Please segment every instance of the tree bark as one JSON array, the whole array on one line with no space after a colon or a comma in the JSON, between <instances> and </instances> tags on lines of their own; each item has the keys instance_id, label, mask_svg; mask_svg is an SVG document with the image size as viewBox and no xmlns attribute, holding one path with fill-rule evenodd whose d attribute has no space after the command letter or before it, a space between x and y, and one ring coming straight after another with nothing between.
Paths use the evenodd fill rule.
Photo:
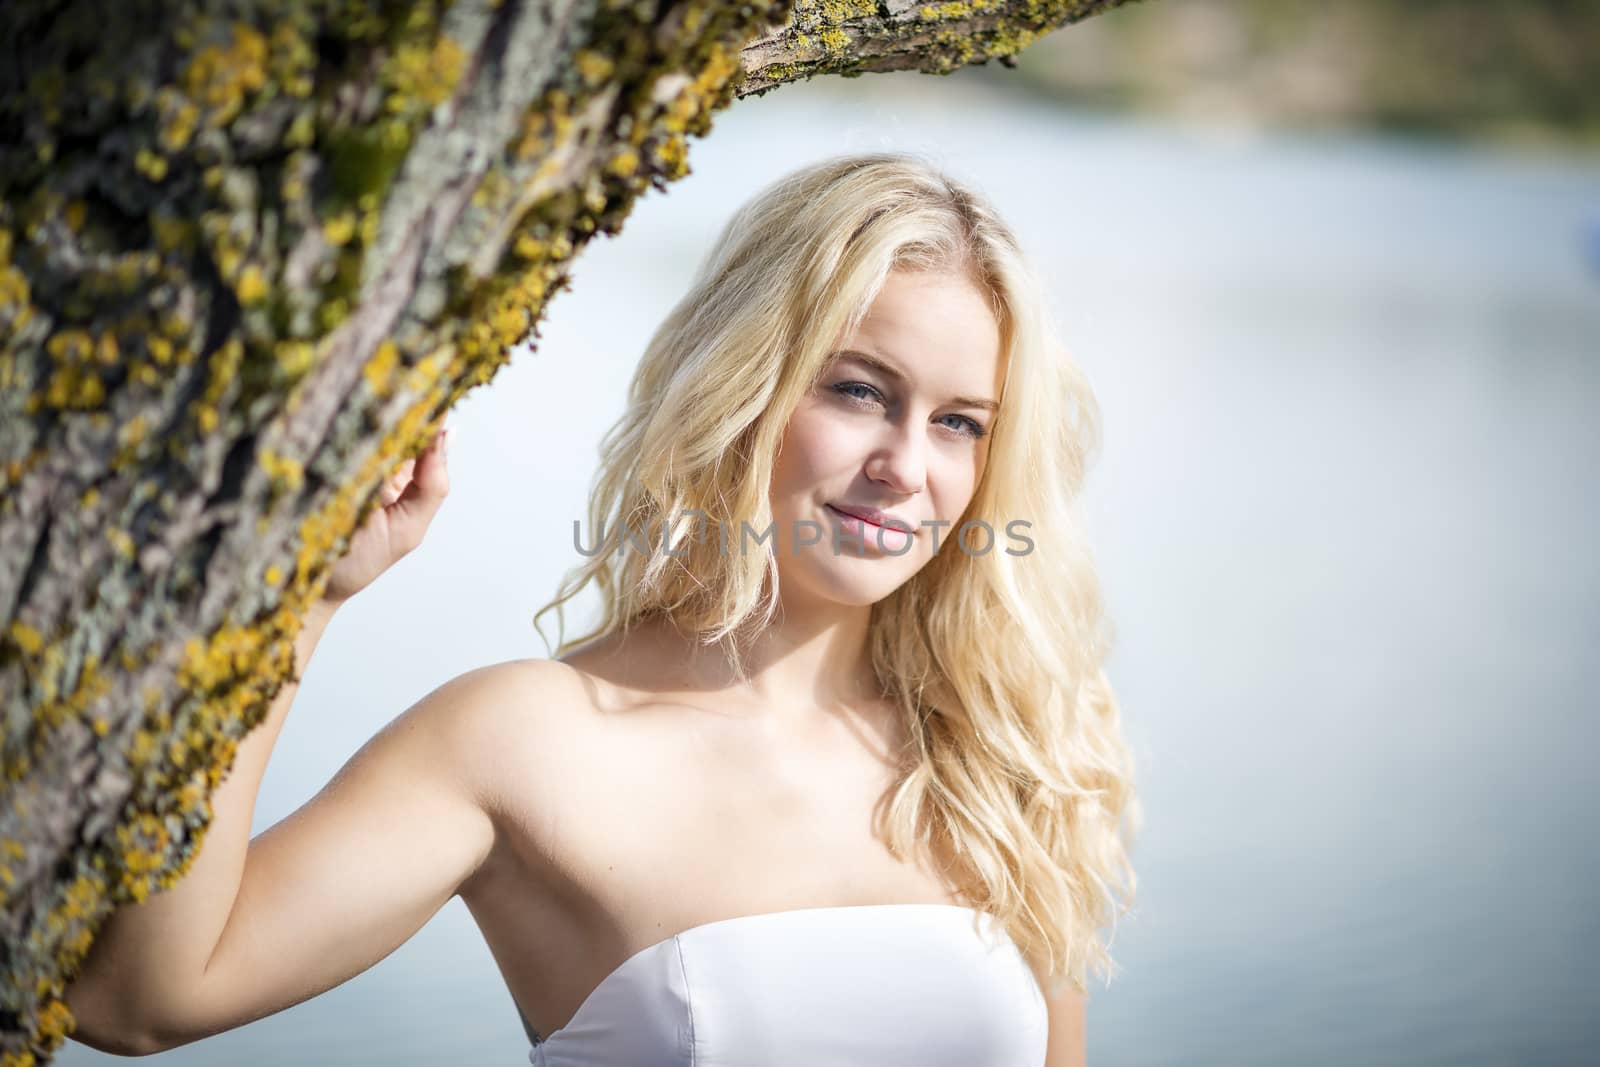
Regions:
<instances>
[{"instance_id":1,"label":"tree bark","mask_svg":"<svg viewBox=\"0 0 1600 1067\"><path fill-rule=\"evenodd\" d=\"M639 195L687 174L687 143L731 100L816 74L906 70L940 73L1014 54L1037 36L1122 0L1004 0L915 5L904 0L751 0L738 4L608 0L458 0L454 4L333 0L7 1L0 5L0 717L0 1067L48 1061L73 1024L61 995L111 908L170 886L185 872L209 825L209 795L291 671L299 623L389 470L420 447L463 393L490 380L568 279L568 263L596 232L616 233Z\"/></svg>"}]
</instances>

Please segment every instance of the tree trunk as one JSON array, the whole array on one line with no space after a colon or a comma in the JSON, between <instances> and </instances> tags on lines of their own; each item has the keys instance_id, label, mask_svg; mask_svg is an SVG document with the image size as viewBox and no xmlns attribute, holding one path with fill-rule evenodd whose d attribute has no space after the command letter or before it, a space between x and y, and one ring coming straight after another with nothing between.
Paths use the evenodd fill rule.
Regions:
<instances>
[{"instance_id":1,"label":"tree trunk","mask_svg":"<svg viewBox=\"0 0 1600 1067\"><path fill-rule=\"evenodd\" d=\"M393 466L417 450L464 392L489 380L567 282L568 262L595 232L617 232L639 194L687 174L687 140L734 98L820 73L951 69L1013 54L1037 36L1122 0L1003 0L921 5L899 0L751 0L742 4L487 0L442 4L336 0L203 2L6 0L0 4L0 714L4 714L0 831L0 1067L47 1061L73 1025L61 995L110 908L171 886L185 871L209 824L209 795L289 674L299 621Z\"/></svg>"}]
</instances>

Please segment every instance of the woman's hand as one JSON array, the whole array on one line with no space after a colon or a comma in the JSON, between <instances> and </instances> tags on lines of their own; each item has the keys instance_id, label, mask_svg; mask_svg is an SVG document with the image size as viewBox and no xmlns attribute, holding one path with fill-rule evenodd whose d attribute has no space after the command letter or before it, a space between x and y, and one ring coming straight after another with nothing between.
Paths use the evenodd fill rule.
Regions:
<instances>
[{"instance_id":1,"label":"woman's hand","mask_svg":"<svg viewBox=\"0 0 1600 1067\"><path fill-rule=\"evenodd\" d=\"M381 490L380 506L375 507L353 537L347 550L335 566L322 598L325 606L334 607L353 596L421 543L428 527L448 493L447 458L448 428L437 434L421 454L402 463Z\"/></svg>"}]
</instances>

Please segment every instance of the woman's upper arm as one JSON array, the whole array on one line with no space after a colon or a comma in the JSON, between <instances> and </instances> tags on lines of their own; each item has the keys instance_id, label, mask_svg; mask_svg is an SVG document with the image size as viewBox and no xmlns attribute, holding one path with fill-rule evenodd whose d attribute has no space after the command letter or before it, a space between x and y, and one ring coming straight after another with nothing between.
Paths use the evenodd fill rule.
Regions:
<instances>
[{"instance_id":1,"label":"woman's upper arm","mask_svg":"<svg viewBox=\"0 0 1600 1067\"><path fill-rule=\"evenodd\" d=\"M424 925L486 861L495 843L495 826L482 792L483 767L510 716L537 695L539 671L524 661L482 668L459 676L429 694L373 736L310 801L251 841L235 903L195 993L169 1009L151 1037L161 1049L182 1045L281 1011L347 981L385 958Z\"/></svg>"},{"instance_id":2,"label":"woman's upper arm","mask_svg":"<svg viewBox=\"0 0 1600 1067\"><path fill-rule=\"evenodd\" d=\"M1086 993L1069 983L1054 997L1050 996L1049 987L1041 977L1040 984L1045 999L1048 1021L1047 1053L1044 1067L1086 1067Z\"/></svg>"}]
</instances>

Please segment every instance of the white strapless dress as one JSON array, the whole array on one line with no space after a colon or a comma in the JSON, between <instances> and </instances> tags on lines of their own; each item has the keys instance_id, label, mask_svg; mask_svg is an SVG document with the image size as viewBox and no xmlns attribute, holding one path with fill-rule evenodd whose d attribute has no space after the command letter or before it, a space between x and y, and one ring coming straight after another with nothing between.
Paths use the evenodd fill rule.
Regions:
<instances>
[{"instance_id":1,"label":"white strapless dress","mask_svg":"<svg viewBox=\"0 0 1600 1067\"><path fill-rule=\"evenodd\" d=\"M1022 955L995 917L968 907L939 904L887 904L808 908L732 918L693 927L635 953L592 990L568 1024L542 1039L522 1020L533 1046L529 1061L541 1067L1044 1067L1048 1023L1043 993Z\"/></svg>"}]
</instances>

